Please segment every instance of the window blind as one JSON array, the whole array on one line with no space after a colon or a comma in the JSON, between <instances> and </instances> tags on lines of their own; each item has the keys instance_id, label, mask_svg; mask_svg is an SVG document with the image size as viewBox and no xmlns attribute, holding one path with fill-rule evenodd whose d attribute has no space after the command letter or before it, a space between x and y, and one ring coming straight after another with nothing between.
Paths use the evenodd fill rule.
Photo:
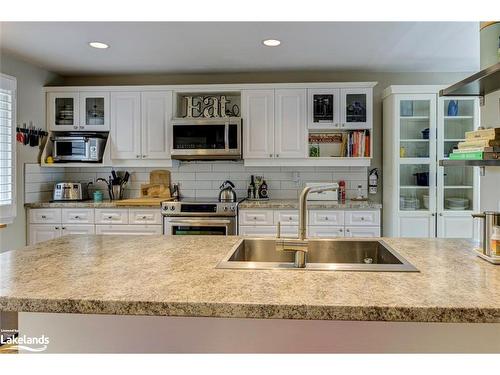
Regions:
<instances>
[{"instance_id":1,"label":"window blind","mask_svg":"<svg viewBox=\"0 0 500 375\"><path fill-rule=\"evenodd\" d=\"M0 223L5 224L11 223L16 215L16 189L15 182L16 178L15 159L15 139L14 139L16 119L16 78L5 75L0 73Z\"/></svg>"}]
</instances>

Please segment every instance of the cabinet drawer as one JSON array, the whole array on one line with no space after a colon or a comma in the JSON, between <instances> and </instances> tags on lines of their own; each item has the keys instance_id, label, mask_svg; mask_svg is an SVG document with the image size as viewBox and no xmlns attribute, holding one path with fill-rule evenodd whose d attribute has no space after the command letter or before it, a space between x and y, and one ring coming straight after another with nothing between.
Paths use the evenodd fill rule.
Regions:
<instances>
[{"instance_id":1,"label":"cabinet drawer","mask_svg":"<svg viewBox=\"0 0 500 375\"><path fill-rule=\"evenodd\" d=\"M354 226L373 226L380 225L380 211L376 210L372 211L345 211L345 225Z\"/></svg>"},{"instance_id":2,"label":"cabinet drawer","mask_svg":"<svg viewBox=\"0 0 500 375\"><path fill-rule=\"evenodd\" d=\"M95 220L96 224L128 224L128 209L95 209Z\"/></svg>"},{"instance_id":3,"label":"cabinet drawer","mask_svg":"<svg viewBox=\"0 0 500 375\"><path fill-rule=\"evenodd\" d=\"M50 208L48 209L30 209L29 213L29 217L30 223L41 224L61 224L61 208Z\"/></svg>"},{"instance_id":4,"label":"cabinet drawer","mask_svg":"<svg viewBox=\"0 0 500 375\"><path fill-rule=\"evenodd\" d=\"M309 226L308 229L308 237L311 238L331 238L344 237L344 228L341 226Z\"/></svg>"},{"instance_id":5,"label":"cabinet drawer","mask_svg":"<svg viewBox=\"0 0 500 375\"><path fill-rule=\"evenodd\" d=\"M96 225L95 230L95 234L108 235L149 235L162 234L162 225Z\"/></svg>"},{"instance_id":6,"label":"cabinet drawer","mask_svg":"<svg viewBox=\"0 0 500 375\"><path fill-rule=\"evenodd\" d=\"M240 226L239 229L239 236L254 237L275 237L276 235L276 228L273 226Z\"/></svg>"},{"instance_id":7,"label":"cabinet drawer","mask_svg":"<svg viewBox=\"0 0 500 375\"><path fill-rule=\"evenodd\" d=\"M129 224L161 224L162 222L161 212L160 209L129 209Z\"/></svg>"},{"instance_id":8,"label":"cabinet drawer","mask_svg":"<svg viewBox=\"0 0 500 375\"><path fill-rule=\"evenodd\" d=\"M94 234L95 232L95 227L93 224L73 225L74 224L67 225L63 224L61 228L62 230L62 235L79 235Z\"/></svg>"},{"instance_id":9,"label":"cabinet drawer","mask_svg":"<svg viewBox=\"0 0 500 375\"><path fill-rule=\"evenodd\" d=\"M240 225L250 225L252 226L257 225L266 225L270 226L274 225L274 212L271 210L244 210L240 212Z\"/></svg>"},{"instance_id":10,"label":"cabinet drawer","mask_svg":"<svg viewBox=\"0 0 500 375\"><path fill-rule=\"evenodd\" d=\"M345 236L348 237L380 237L380 227L370 227L366 226L368 227L346 227L345 230Z\"/></svg>"},{"instance_id":11,"label":"cabinet drawer","mask_svg":"<svg viewBox=\"0 0 500 375\"><path fill-rule=\"evenodd\" d=\"M281 221L281 225L293 225L297 226L299 221L299 212L296 210L277 210L279 211L274 211L274 225Z\"/></svg>"},{"instance_id":12,"label":"cabinet drawer","mask_svg":"<svg viewBox=\"0 0 500 375\"><path fill-rule=\"evenodd\" d=\"M94 209L84 209L72 208L70 209L62 209L62 223L75 224L94 224Z\"/></svg>"},{"instance_id":13,"label":"cabinet drawer","mask_svg":"<svg viewBox=\"0 0 500 375\"><path fill-rule=\"evenodd\" d=\"M282 224L281 228L281 232L280 234L282 238L298 238L298 226L287 226L289 225L283 226Z\"/></svg>"},{"instance_id":14,"label":"cabinet drawer","mask_svg":"<svg viewBox=\"0 0 500 375\"><path fill-rule=\"evenodd\" d=\"M38 243L50 240L57 238L61 236L61 229L60 225L40 224L33 224L29 225L28 240L28 245L34 245Z\"/></svg>"},{"instance_id":15,"label":"cabinet drawer","mask_svg":"<svg viewBox=\"0 0 500 375\"><path fill-rule=\"evenodd\" d=\"M332 210L309 210L309 225L314 226L342 226L344 223L344 211Z\"/></svg>"}]
</instances>

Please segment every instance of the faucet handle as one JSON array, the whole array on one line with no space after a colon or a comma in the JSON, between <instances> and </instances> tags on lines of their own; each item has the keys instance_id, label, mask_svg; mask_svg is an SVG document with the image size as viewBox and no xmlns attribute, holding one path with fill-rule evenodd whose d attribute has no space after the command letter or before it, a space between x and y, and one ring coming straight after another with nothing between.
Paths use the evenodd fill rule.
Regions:
<instances>
[{"instance_id":1,"label":"faucet handle","mask_svg":"<svg viewBox=\"0 0 500 375\"><path fill-rule=\"evenodd\" d=\"M279 220L276 227L277 232L276 237L277 238L279 238L277 239L281 238L281 223Z\"/></svg>"}]
</instances>

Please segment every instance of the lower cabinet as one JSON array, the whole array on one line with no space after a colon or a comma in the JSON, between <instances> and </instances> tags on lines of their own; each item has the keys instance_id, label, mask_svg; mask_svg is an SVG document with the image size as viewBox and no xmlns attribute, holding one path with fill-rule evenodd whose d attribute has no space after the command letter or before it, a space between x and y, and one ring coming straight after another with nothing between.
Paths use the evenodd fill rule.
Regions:
<instances>
[{"instance_id":1,"label":"lower cabinet","mask_svg":"<svg viewBox=\"0 0 500 375\"><path fill-rule=\"evenodd\" d=\"M316 210L309 210L308 217L307 238L314 238L366 237L380 237L381 233L380 226L380 210L376 209L370 210L346 210L318 209ZM249 237L276 237L277 233L277 224L281 223L281 237L288 238L298 238L298 210L242 209L239 213L239 235Z\"/></svg>"},{"instance_id":2,"label":"lower cabinet","mask_svg":"<svg viewBox=\"0 0 500 375\"><path fill-rule=\"evenodd\" d=\"M27 243L30 245L68 235L86 235L90 234L117 235L149 235L162 234L162 222L160 209L142 208L114 208L104 209L82 208L42 208L38 209L30 209L27 216L29 221L28 226L28 236Z\"/></svg>"}]
</instances>

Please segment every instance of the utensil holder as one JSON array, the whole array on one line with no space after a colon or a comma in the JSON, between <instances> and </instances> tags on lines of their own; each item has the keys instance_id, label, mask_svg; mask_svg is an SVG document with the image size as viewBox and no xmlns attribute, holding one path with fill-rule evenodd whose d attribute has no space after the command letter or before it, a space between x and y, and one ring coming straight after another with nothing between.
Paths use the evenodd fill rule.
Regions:
<instances>
[{"instance_id":1,"label":"utensil holder","mask_svg":"<svg viewBox=\"0 0 500 375\"><path fill-rule=\"evenodd\" d=\"M123 199L123 187L120 185L111 185L109 192L110 200L119 200Z\"/></svg>"}]
</instances>

